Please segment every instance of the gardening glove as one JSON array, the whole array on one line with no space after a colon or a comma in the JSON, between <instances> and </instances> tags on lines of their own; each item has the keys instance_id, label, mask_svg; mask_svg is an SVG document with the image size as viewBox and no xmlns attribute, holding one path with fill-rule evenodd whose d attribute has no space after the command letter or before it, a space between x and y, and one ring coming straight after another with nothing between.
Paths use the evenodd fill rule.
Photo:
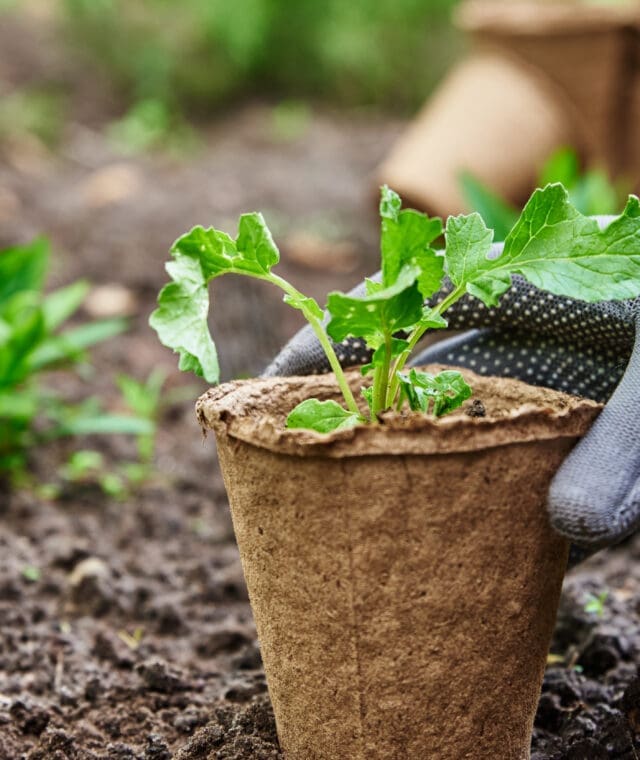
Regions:
<instances>
[{"instance_id":1,"label":"gardening glove","mask_svg":"<svg viewBox=\"0 0 640 760\"><path fill-rule=\"evenodd\" d=\"M551 484L549 499L551 522L560 533L589 551L617 542L640 526L640 331L635 330L640 321L640 299L591 304L543 292L518 276L513 276L511 288L502 296L499 306L492 309L467 295L445 312L451 330L468 330L462 335L433 345L415 359L415 364L442 363L467 367L482 375L502 375L608 403L589 432L566 459ZM264 373L268 376L329 372L330 368L321 348L310 328L304 328L289 342ZM371 356L362 340L350 339L335 347L342 366L351 366L368 362ZM442 300L451 289L447 286L431 299L433 304ZM502 250L501 242L493 247L496 255ZM605 217L598 219L604 226L609 220ZM360 285L352 294L363 294Z\"/></svg>"}]
</instances>

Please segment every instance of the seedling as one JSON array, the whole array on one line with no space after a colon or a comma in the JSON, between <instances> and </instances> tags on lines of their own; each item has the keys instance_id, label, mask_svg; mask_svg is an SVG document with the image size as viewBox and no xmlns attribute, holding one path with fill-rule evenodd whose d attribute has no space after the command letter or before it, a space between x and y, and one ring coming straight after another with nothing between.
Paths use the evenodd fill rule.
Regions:
<instances>
[{"instance_id":1,"label":"seedling","mask_svg":"<svg viewBox=\"0 0 640 760\"><path fill-rule=\"evenodd\" d=\"M26 565L22 568L21 573L24 579L30 583L34 583L40 580L42 574L41 569L33 565Z\"/></svg>"},{"instance_id":2,"label":"seedling","mask_svg":"<svg viewBox=\"0 0 640 760\"><path fill-rule=\"evenodd\" d=\"M24 479L24 468L29 450L39 444L62 436L98 433L144 434L150 432L149 421L128 416L106 414L95 398L71 405L39 382L41 375L50 370L71 370L86 366L87 348L121 333L126 327L124 320L112 319L82 323L70 327L66 323L78 311L90 288L87 283L80 281L45 295L44 288L49 259L49 245L42 238L30 244L0 251L0 475L9 472L14 482Z\"/></svg>"},{"instance_id":3,"label":"seedling","mask_svg":"<svg viewBox=\"0 0 640 760\"><path fill-rule=\"evenodd\" d=\"M125 478L115 470L108 468L101 453L93 450L79 450L73 452L65 466L61 468L60 474L68 483L97 483L103 492L117 500L122 500L128 495ZM59 487L54 489L53 493L54 497L59 495Z\"/></svg>"},{"instance_id":4,"label":"seedling","mask_svg":"<svg viewBox=\"0 0 640 760\"><path fill-rule=\"evenodd\" d=\"M605 603L610 593L606 590L597 595L588 594L586 602L584 606L584 610L586 613L593 614L600 618L604 616L605 607Z\"/></svg>"},{"instance_id":5,"label":"seedling","mask_svg":"<svg viewBox=\"0 0 640 760\"><path fill-rule=\"evenodd\" d=\"M166 376L162 370L154 369L145 381L141 382L130 376L123 374L118 375L116 379L118 386L127 405L138 418L147 420L151 428L150 432L139 435L137 441L139 455L142 465L148 465L152 462L155 451L155 438L158 418L160 413L162 398L162 391Z\"/></svg>"},{"instance_id":6,"label":"seedling","mask_svg":"<svg viewBox=\"0 0 640 760\"><path fill-rule=\"evenodd\" d=\"M640 296L640 200L630 195L624 212L601 231L595 219L582 215L572 204L563 185L552 184L534 192L506 238L501 255L492 250L493 234L478 213L449 217L443 230L442 220L411 210L402 210L400 196L385 186L381 196L381 270L379 279L365 280L365 294L359 297L335 291L327 296L326 315L315 300L306 296L273 271L280 254L260 213L242 214L236 240L220 230L196 227L175 242L167 269L173 280L159 294L159 306L150 320L162 343L180 353L179 368L192 371L213 383L220 381L217 353L207 325L209 305L208 282L224 274L240 274L269 282L284 291L284 302L301 311L323 347L344 398L344 407L335 401L305 400L288 415L288 428L308 428L324 433L364 423L376 423L383 412L408 406L411 411L432 412L437 416L452 411L472 394L459 372L448 370L435 376L414 370L405 373L405 364L427 330L447 327L446 311L467 293L493 308L510 286L512 274L520 274L536 286L551 293L591 302ZM332 345L351 337L364 340L373 357L361 372L372 381L362 389L367 411L359 407ZM445 249L437 252L433 243L444 233Z\"/></svg>"}]
</instances>

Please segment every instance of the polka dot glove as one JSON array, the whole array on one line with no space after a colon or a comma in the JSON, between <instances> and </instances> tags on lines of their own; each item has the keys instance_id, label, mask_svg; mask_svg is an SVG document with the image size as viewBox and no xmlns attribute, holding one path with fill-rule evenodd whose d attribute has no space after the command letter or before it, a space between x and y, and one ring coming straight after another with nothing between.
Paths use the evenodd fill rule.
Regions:
<instances>
[{"instance_id":1,"label":"polka dot glove","mask_svg":"<svg viewBox=\"0 0 640 760\"><path fill-rule=\"evenodd\" d=\"M557 530L577 544L592 550L618 541L640 527L640 329L640 299L592 304L547 294L514 275L511 289L503 295L498 308L489 308L468 295L445 312L450 329L467 331L463 334L430 347L413 361L418 364L434 362L468 367L483 375L503 375L608 403L591 430L567 458L552 483L549 498L550 519ZM267 369L265 375L309 374L329 371L328 363L312 331L305 327L286 346ZM362 341L351 339L335 347L344 367L368 362L370 355ZM436 304L450 291L447 286L432 299Z\"/></svg>"}]
</instances>

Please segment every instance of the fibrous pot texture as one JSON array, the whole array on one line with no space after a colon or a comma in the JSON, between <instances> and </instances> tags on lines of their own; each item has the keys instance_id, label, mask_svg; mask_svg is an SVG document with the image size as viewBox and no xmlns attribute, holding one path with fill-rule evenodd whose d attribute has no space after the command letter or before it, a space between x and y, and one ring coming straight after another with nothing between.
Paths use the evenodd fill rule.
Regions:
<instances>
[{"instance_id":1,"label":"fibrous pot texture","mask_svg":"<svg viewBox=\"0 0 640 760\"><path fill-rule=\"evenodd\" d=\"M568 552L568 543L549 528L545 505L547 489L557 467L600 410L595 403L507 379L485 378L464 372L486 416L469 416L469 404L440 420L417 414L387 414L381 423L325 435L284 429L285 415L305 397L339 398L333 376L258 379L223 385L202 396L197 410L202 425L214 429L281 743L288 760L521 760L528 758L531 730ZM355 387L362 381L355 372L351 377Z\"/></svg>"}]
</instances>

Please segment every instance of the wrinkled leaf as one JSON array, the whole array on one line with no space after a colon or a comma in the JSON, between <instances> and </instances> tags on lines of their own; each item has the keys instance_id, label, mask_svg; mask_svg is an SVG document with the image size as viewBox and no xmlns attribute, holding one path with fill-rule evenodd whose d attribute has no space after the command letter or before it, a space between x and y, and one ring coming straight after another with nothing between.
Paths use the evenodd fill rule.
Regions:
<instances>
[{"instance_id":1,"label":"wrinkled leaf","mask_svg":"<svg viewBox=\"0 0 640 760\"><path fill-rule=\"evenodd\" d=\"M552 293L591 302L595 301L633 298L640 295L640 202L636 196L630 196L623 213L602 231L594 218L582 216L570 203L567 191L559 183L535 191L525 207L520 218L505 241L503 254L489 266L493 277L517 272L536 286Z\"/></svg>"},{"instance_id":2,"label":"wrinkled leaf","mask_svg":"<svg viewBox=\"0 0 640 760\"><path fill-rule=\"evenodd\" d=\"M159 307L151 315L150 324L156 331L162 343L180 355L179 366L181 370L191 371L212 383L219 383L219 367L216 348L208 328L209 297L207 287L209 281L225 273L233 273L265 277L279 260L279 253L261 214L253 213L240 216L237 241L225 233L211 228L196 227L176 241L172 249L173 260L165 266L173 281L163 288L158 299Z\"/></svg>"},{"instance_id":3,"label":"wrinkled leaf","mask_svg":"<svg viewBox=\"0 0 640 760\"><path fill-rule=\"evenodd\" d=\"M407 400L412 411L428 412L432 404L434 416L440 416L450 412L458 407L471 396L472 390L459 372L452 370L446 370L434 375L412 369L408 376L399 374L400 386L403 395Z\"/></svg>"},{"instance_id":4,"label":"wrinkled leaf","mask_svg":"<svg viewBox=\"0 0 640 760\"><path fill-rule=\"evenodd\" d=\"M404 267L393 285L361 298L358 298L337 292L330 293L327 302L327 309L332 317L326 328L328 333L335 341L341 341L350 336L363 338L371 348L377 348L384 340L385 335L409 328L417 323L422 317L423 299L415 281L418 272L416 267Z\"/></svg>"},{"instance_id":5,"label":"wrinkled leaf","mask_svg":"<svg viewBox=\"0 0 640 760\"><path fill-rule=\"evenodd\" d=\"M493 241L493 231L487 228L480 214L475 213L448 218L445 232L446 244L445 256L447 272L453 284L457 287L464 287L470 293L488 305L497 305L499 296L509 288L511 282L509 273L502 275L493 273L487 274L493 263L488 257Z\"/></svg>"},{"instance_id":6,"label":"wrinkled leaf","mask_svg":"<svg viewBox=\"0 0 640 760\"><path fill-rule=\"evenodd\" d=\"M426 215L414 210L400 210L401 204L399 196L384 185L381 192L380 211L382 220L381 225L382 279L383 288L394 284L404 266L419 267L418 281L423 297L428 297L440 288L443 275L444 261L429 245L442 234L442 221L438 218L430 218Z\"/></svg>"},{"instance_id":7,"label":"wrinkled leaf","mask_svg":"<svg viewBox=\"0 0 640 760\"><path fill-rule=\"evenodd\" d=\"M179 366L181 370L190 371L214 384L219 382L219 366L217 352L209 331L207 320L209 305L209 298L206 281L199 260L174 252L175 260L166 266L174 280L162 289L158 298L159 307L150 316L150 326L155 329L162 344L172 349L180 355Z\"/></svg>"}]
</instances>

